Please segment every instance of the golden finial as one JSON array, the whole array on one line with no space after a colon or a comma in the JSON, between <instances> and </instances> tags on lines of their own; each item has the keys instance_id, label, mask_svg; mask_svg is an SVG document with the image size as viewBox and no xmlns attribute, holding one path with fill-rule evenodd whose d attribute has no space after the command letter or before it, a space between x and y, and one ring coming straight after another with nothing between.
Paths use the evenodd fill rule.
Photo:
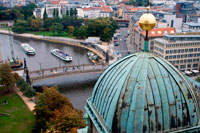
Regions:
<instances>
[{"instance_id":1,"label":"golden finial","mask_svg":"<svg viewBox=\"0 0 200 133\"><path fill-rule=\"evenodd\" d=\"M143 14L140 18L139 22L139 26L145 31L149 31L153 29L155 27L156 23L156 18L155 18L153 14L152 16L152 14L148 12L150 9L150 7L145 8L147 9L147 12L148 13Z\"/></svg>"},{"instance_id":2,"label":"golden finial","mask_svg":"<svg viewBox=\"0 0 200 133\"><path fill-rule=\"evenodd\" d=\"M149 5L146 9L148 13L150 9L150 6Z\"/></svg>"}]
</instances>

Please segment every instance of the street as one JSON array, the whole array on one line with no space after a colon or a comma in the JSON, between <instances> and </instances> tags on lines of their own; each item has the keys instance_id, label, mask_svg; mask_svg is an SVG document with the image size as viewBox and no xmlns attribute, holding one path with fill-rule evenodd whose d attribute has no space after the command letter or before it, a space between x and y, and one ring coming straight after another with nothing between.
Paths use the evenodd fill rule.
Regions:
<instances>
[{"instance_id":1,"label":"street","mask_svg":"<svg viewBox=\"0 0 200 133\"><path fill-rule=\"evenodd\" d=\"M117 39L119 43L119 45L118 46L114 46L114 44L113 42L113 46L112 46L116 53L120 52L118 53L120 53L122 57L127 55L128 53L128 51L125 38L127 38L128 32L128 27L124 28L120 28L118 32L118 33L122 33L122 35L117 37L119 38Z\"/></svg>"}]
</instances>

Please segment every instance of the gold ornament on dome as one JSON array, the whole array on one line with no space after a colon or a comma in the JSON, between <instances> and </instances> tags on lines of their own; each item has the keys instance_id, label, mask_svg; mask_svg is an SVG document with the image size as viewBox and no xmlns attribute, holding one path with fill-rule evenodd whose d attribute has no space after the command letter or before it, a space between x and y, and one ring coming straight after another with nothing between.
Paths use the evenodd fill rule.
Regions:
<instances>
[{"instance_id":1,"label":"gold ornament on dome","mask_svg":"<svg viewBox=\"0 0 200 133\"><path fill-rule=\"evenodd\" d=\"M139 24L139 25L141 28L142 29L145 31L149 31L153 29L155 27L156 23L156 18L154 17L155 16L150 13L144 13L146 14L144 14L140 17ZM150 10L150 7L147 7L147 12Z\"/></svg>"}]
</instances>

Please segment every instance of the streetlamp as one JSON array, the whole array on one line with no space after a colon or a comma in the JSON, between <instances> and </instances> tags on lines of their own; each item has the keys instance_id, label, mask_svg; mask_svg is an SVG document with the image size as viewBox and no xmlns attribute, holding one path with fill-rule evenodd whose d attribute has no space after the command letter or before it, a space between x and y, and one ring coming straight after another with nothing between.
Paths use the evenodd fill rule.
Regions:
<instances>
[{"instance_id":1,"label":"streetlamp","mask_svg":"<svg viewBox=\"0 0 200 133\"><path fill-rule=\"evenodd\" d=\"M42 65L41 67L42 63L39 63L40 69L41 71L42 67Z\"/></svg>"},{"instance_id":2,"label":"streetlamp","mask_svg":"<svg viewBox=\"0 0 200 133\"><path fill-rule=\"evenodd\" d=\"M148 31L152 30L155 26L156 24L156 20L154 16L150 13L149 14L150 7L147 7L147 13L143 14L140 18L139 23L139 25L142 30L146 31L145 41L144 42L144 52L148 52L148 48L149 50L148 46L149 40L148 35Z\"/></svg>"}]
</instances>

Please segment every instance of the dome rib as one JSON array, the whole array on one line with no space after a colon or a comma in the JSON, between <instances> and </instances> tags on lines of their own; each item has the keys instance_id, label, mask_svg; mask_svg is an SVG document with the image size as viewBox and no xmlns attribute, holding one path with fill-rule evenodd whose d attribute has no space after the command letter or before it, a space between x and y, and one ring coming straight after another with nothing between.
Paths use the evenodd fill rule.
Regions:
<instances>
[{"instance_id":1,"label":"dome rib","mask_svg":"<svg viewBox=\"0 0 200 133\"><path fill-rule=\"evenodd\" d=\"M101 75L95 86L91 97L87 103L86 108L89 112L92 119L97 121L95 125L98 129L106 129L97 131L110 132L150 132L173 131L189 127L198 126L199 113L198 104L190 83L174 66L165 60L150 53L146 52L144 53L139 53L132 55L130 55L118 61L112 65Z\"/></svg>"}]
</instances>

